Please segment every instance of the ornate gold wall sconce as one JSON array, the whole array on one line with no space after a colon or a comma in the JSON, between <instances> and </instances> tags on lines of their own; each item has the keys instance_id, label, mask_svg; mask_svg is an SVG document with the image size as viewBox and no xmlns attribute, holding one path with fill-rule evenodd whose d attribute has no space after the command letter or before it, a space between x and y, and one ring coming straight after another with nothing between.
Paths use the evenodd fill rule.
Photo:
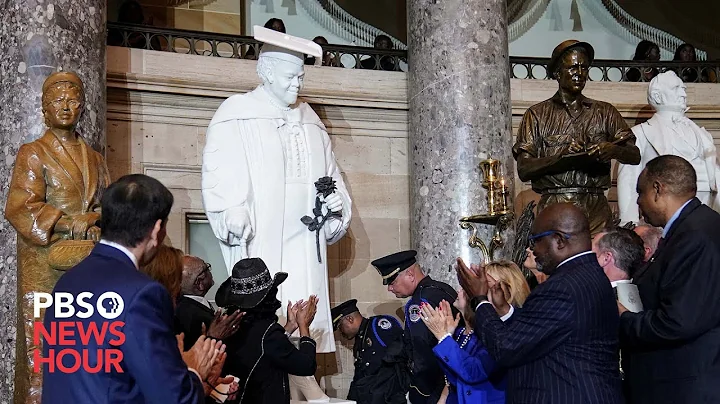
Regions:
<instances>
[{"instance_id":1,"label":"ornate gold wall sconce","mask_svg":"<svg viewBox=\"0 0 720 404\"><path fill-rule=\"evenodd\" d=\"M479 166L482 172L483 181L482 185L487 191L486 195L488 210L486 214L475 215L460 218L460 228L472 231L468 243L470 247L480 249L484 257L485 265L493 260L495 249L503 246L504 242L501 233L511 225L514 216L508 205L508 189L505 178L503 178L500 169L500 161L490 158L480 162ZM478 232L477 225L479 224L489 225L494 227L493 235L488 246L477 234Z\"/></svg>"}]
</instances>

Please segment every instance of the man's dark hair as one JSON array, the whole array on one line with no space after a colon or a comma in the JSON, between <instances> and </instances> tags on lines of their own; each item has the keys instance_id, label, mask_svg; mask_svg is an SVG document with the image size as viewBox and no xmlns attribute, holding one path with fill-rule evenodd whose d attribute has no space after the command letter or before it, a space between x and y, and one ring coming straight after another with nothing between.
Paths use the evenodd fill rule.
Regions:
<instances>
[{"instance_id":1,"label":"man's dark hair","mask_svg":"<svg viewBox=\"0 0 720 404\"><path fill-rule=\"evenodd\" d=\"M101 221L101 238L120 244L126 247L135 247L150 234L157 220L167 221L174 199L172 194L164 185L154 178L140 174L133 174L124 176L109 186L103 195L101 203L102 208Z\"/></svg>"},{"instance_id":2,"label":"man's dark hair","mask_svg":"<svg viewBox=\"0 0 720 404\"><path fill-rule=\"evenodd\" d=\"M642 263L644 256L644 244L642 238L633 231L622 227L612 227L603 230L603 236L597 241L597 248L601 251L610 251L613 255L616 267L628 273L631 278L636 270Z\"/></svg>"},{"instance_id":3,"label":"man's dark hair","mask_svg":"<svg viewBox=\"0 0 720 404\"><path fill-rule=\"evenodd\" d=\"M694 196L697 191L697 178L695 170L691 164L681 157L672 155L664 155L652 159L646 166L644 170L644 176L645 184L650 184L655 181L657 181L665 186L670 193L677 196Z\"/></svg>"}]
</instances>

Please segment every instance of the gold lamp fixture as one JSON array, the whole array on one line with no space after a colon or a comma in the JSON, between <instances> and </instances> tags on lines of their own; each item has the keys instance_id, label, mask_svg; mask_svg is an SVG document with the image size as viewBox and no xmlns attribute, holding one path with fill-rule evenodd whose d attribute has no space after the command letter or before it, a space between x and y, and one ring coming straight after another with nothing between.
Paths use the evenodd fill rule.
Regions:
<instances>
[{"instance_id":1,"label":"gold lamp fixture","mask_svg":"<svg viewBox=\"0 0 720 404\"><path fill-rule=\"evenodd\" d=\"M514 216L508 206L508 189L506 181L501 172L501 166L500 161L492 158L489 158L480 162L479 167L482 173L482 186L486 189L487 213L483 214L464 217L460 219L460 227L472 231L471 235L468 242L471 247L480 249L483 255L486 264L494 259L494 250L504 245L504 241L501 236L501 232L508 228ZM494 226L494 233L488 247L477 235L477 224L482 224Z\"/></svg>"}]
</instances>

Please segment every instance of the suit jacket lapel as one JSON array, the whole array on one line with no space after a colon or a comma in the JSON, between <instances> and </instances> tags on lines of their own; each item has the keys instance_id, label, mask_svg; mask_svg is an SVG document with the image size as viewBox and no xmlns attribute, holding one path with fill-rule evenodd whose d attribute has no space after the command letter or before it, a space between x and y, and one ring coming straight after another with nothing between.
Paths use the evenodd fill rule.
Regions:
<instances>
[{"instance_id":1,"label":"suit jacket lapel","mask_svg":"<svg viewBox=\"0 0 720 404\"><path fill-rule=\"evenodd\" d=\"M61 167L72 181L81 196L86 200L84 191L85 189L83 177L83 174L70 155L57 138L49 129L39 141L45 146L46 151L50 157L56 161L57 165Z\"/></svg>"}]
</instances>

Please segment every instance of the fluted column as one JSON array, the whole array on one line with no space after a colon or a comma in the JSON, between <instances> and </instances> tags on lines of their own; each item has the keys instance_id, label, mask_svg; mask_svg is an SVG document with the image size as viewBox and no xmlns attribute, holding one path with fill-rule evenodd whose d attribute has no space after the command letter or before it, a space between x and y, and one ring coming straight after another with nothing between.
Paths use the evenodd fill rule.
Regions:
<instances>
[{"instance_id":1,"label":"fluted column","mask_svg":"<svg viewBox=\"0 0 720 404\"><path fill-rule=\"evenodd\" d=\"M411 190L411 226L412 246L418 250L420 264L435 278L456 285L455 272L448 270L458 255L477 263L483 255L468 246L469 231L459 228L458 218L486 212L485 192L481 184L481 174L477 164L490 156L501 161L509 183L509 194L512 195L514 164L511 152L512 143L506 0L469 1L465 0L416 0L408 3L409 45L409 131ZM492 235L492 227L479 225L479 236L488 243ZM511 232L505 232L506 241L510 240ZM495 257L504 255L501 250Z\"/></svg>"},{"instance_id":2,"label":"fluted column","mask_svg":"<svg viewBox=\"0 0 720 404\"><path fill-rule=\"evenodd\" d=\"M21 144L35 140L44 133L45 128L41 110L41 87L44 80L50 73L61 70L76 72L83 81L86 93L86 106L78 130L95 149L104 153L106 117L106 0L6 0L0 16L0 66L1 78L0 101L3 113L0 117L0 205L4 208L16 154ZM16 290L17 286L16 233L10 224L0 214L0 345L0 404L13 403L13 384L17 329ZM15 404L25 401L21 390L27 390L26 380L19 380ZM17 361L25 361L25 357L18 357Z\"/></svg>"}]
</instances>

